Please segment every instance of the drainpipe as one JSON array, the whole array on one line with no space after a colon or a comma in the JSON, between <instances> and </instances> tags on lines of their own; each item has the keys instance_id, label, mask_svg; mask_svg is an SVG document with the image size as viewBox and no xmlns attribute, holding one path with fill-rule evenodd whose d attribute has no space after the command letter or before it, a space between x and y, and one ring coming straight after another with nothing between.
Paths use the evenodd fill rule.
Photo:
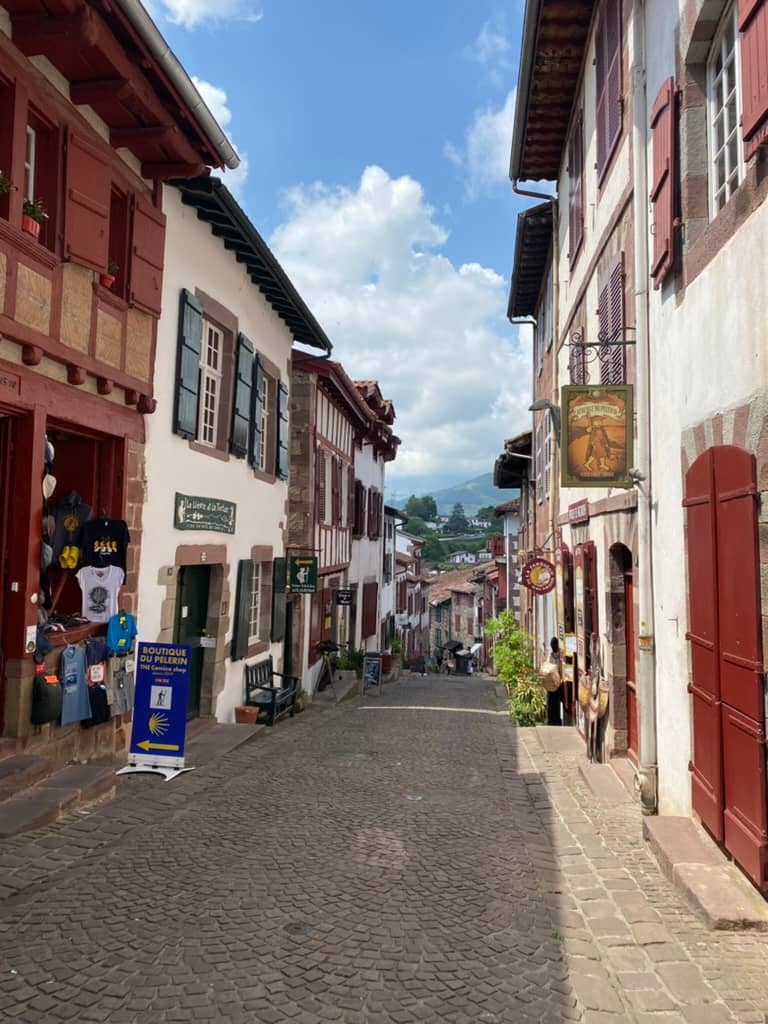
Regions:
<instances>
[{"instance_id":1,"label":"drainpipe","mask_svg":"<svg viewBox=\"0 0 768 1024\"><path fill-rule=\"evenodd\" d=\"M638 721L639 742L637 779L642 813L648 815L657 813L658 789L654 632L654 602L652 536L651 417L649 322L648 313L648 238L649 224L648 211L645 42L645 0L635 0L633 11L632 115L633 203L635 252L634 262L636 334L636 397L638 434L636 457L638 501L637 518L639 595L638 668Z\"/></svg>"}]
</instances>

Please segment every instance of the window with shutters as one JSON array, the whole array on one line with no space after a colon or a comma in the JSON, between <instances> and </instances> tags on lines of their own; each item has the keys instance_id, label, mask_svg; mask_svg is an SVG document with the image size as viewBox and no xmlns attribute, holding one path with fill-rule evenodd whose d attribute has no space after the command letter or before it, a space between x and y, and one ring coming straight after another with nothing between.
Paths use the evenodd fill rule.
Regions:
<instances>
[{"instance_id":1,"label":"window with shutters","mask_svg":"<svg viewBox=\"0 0 768 1024\"><path fill-rule=\"evenodd\" d=\"M258 455L255 468L266 473L268 464L267 457L268 447L267 443L268 433L269 410L268 391L268 377L262 373L260 377L260 391L258 398L260 410L258 416L259 429L258 438Z\"/></svg>"},{"instance_id":2,"label":"window with shutters","mask_svg":"<svg viewBox=\"0 0 768 1024\"><path fill-rule=\"evenodd\" d=\"M622 36L621 32L622 6L621 0L605 0L597 26L595 37L596 111L597 176L599 185L606 172L621 135L623 107L622 88Z\"/></svg>"},{"instance_id":3,"label":"window with shutters","mask_svg":"<svg viewBox=\"0 0 768 1024\"><path fill-rule=\"evenodd\" d=\"M675 96L674 78L669 78L662 86L651 110L650 125L652 136L652 177L651 188L653 253L651 264L651 275L658 289L673 266L674 246L676 165Z\"/></svg>"},{"instance_id":4,"label":"window with shutters","mask_svg":"<svg viewBox=\"0 0 768 1024\"><path fill-rule=\"evenodd\" d=\"M584 230L584 204L583 159L584 155L583 126L583 114L580 110L575 119L569 144L568 165L569 189L569 265L572 270L575 264L582 245Z\"/></svg>"},{"instance_id":5,"label":"window with shutters","mask_svg":"<svg viewBox=\"0 0 768 1024\"><path fill-rule=\"evenodd\" d=\"M625 383L624 308L624 253L618 253L611 262L604 277L600 292L598 313L600 346L598 350L600 370L600 383L604 385L620 385Z\"/></svg>"},{"instance_id":6,"label":"window with shutters","mask_svg":"<svg viewBox=\"0 0 768 1024\"><path fill-rule=\"evenodd\" d=\"M262 584L262 567L261 563L254 563L250 605L248 639L249 646L256 643L261 639L262 629L262 624L261 620L262 614L262 596L261 592Z\"/></svg>"},{"instance_id":7,"label":"window with shutters","mask_svg":"<svg viewBox=\"0 0 768 1024\"><path fill-rule=\"evenodd\" d=\"M543 426L540 424L536 427L535 434L534 464L535 472L535 486L537 502L542 503L544 498L542 482L543 464L543 455L542 451L543 443Z\"/></svg>"},{"instance_id":8,"label":"window with shutters","mask_svg":"<svg viewBox=\"0 0 768 1024\"><path fill-rule=\"evenodd\" d=\"M128 193L112 184L110 198L109 225L108 264L109 272L115 279L111 287L112 293L124 299L127 293L130 225L130 203Z\"/></svg>"},{"instance_id":9,"label":"window with shutters","mask_svg":"<svg viewBox=\"0 0 768 1024\"><path fill-rule=\"evenodd\" d=\"M217 447L219 432L218 420L222 398L224 334L209 322L203 320L203 331L200 358L200 374L197 441L211 447Z\"/></svg>"},{"instance_id":10,"label":"window with shutters","mask_svg":"<svg viewBox=\"0 0 768 1024\"><path fill-rule=\"evenodd\" d=\"M60 129L39 111L30 106L25 134L23 200L33 202L40 201L45 214L40 227L39 242L51 251L56 251L58 206L61 181L59 171ZM106 228L107 208L104 212L104 223Z\"/></svg>"},{"instance_id":11,"label":"window with shutters","mask_svg":"<svg viewBox=\"0 0 768 1024\"><path fill-rule=\"evenodd\" d=\"M740 130L741 98L739 69L737 9L733 3L725 13L711 49L707 65L710 217L714 218L728 201L745 175Z\"/></svg>"},{"instance_id":12,"label":"window with shutters","mask_svg":"<svg viewBox=\"0 0 768 1024\"><path fill-rule=\"evenodd\" d=\"M552 420L550 411L546 411L543 429L543 480L545 497L549 497L550 493L551 459L552 453Z\"/></svg>"},{"instance_id":13,"label":"window with shutters","mask_svg":"<svg viewBox=\"0 0 768 1024\"><path fill-rule=\"evenodd\" d=\"M374 581L363 583L362 594L362 638L365 639L372 636L376 636L378 632L377 614L378 608L378 583Z\"/></svg>"}]
</instances>

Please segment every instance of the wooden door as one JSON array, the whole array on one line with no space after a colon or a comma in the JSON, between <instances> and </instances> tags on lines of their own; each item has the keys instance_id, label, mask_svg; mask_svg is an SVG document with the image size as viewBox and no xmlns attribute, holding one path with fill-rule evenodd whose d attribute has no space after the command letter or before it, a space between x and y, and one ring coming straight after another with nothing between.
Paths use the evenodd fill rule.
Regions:
<instances>
[{"instance_id":1,"label":"wooden door","mask_svg":"<svg viewBox=\"0 0 768 1024\"><path fill-rule=\"evenodd\" d=\"M637 699L635 674L634 613L633 574L631 568L624 571L624 622L625 640L627 737L627 753L636 764L638 759L638 732Z\"/></svg>"},{"instance_id":2,"label":"wooden door","mask_svg":"<svg viewBox=\"0 0 768 1024\"><path fill-rule=\"evenodd\" d=\"M687 510L690 631L686 634L691 646L691 677L688 688L692 696L693 746L691 765L693 805L703 823L758 885L768 883L768 813L766 808L765 727L762 664L760 576L754 455L742 449L727 445L707 450L686 473L684 504Z\"/></svg>"},{"instance_id":3,"label":"wooden door","mask_svg":"<svg viewBox=\"0 0 768 1024\"><path fill-rule=\"evenodd\" d=\"M8 531L10 511L11 491L12 445L13 419L3 414L0 420L0 736L4 725L6 652L8 644L8 637L6 633L5 602L9 587L7 576L7 565L10 546L8 542Z\"/></svg>"},{"instance_id":4,"label":"wooden door","mask_svg":"<svg viewBox=\"0 0 768 1024\"><path fill-rule=\"evenodd\" d=\"M210 579L210 566L206 565L183 566L179 570L177 600L176 638L174 642L191 647L187 718L195 718L200 716L202 682L205 650L200 642L205 633L208 614L208 603Z\"/></svg>"}]
</instances>

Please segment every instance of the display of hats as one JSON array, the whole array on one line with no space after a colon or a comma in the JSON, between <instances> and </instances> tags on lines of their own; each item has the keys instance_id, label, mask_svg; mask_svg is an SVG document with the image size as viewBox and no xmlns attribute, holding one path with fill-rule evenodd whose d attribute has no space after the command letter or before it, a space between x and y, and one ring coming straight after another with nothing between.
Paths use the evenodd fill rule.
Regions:
<instances>
[{"instance_id":1,"label":"display of hats","mask_svg":"<svg viewBox=\"0 0 768 1024\"><path fill-rule=\"evenodd\" d=\"M76 569L79 562L80 556L80 549L75 545L66 545L62 550L58 561L62 568L69 569Z\"/></svg>"},{"instance_id":2,"label":"display of hats","mask_svg":"<svg viewBox=\"0 0 768 1024\"><path fill-rule=\"evenodd\" d=\"M41 543L41 562L40 566L42 570L46 570L51 564L53 560L53 549L51 545L44 540Z\"/></svg>"},{"instance_id":3,"label":"display of hats","mask_svg":"<svg viewBox=\"0 0 768 1024\"><path fill-rule=\"evenodd\" d=\"M46 501L51 498L57 485L56 478L47 472L42 481L42 490L43 496Z\"/></svg>"}]
</instances>

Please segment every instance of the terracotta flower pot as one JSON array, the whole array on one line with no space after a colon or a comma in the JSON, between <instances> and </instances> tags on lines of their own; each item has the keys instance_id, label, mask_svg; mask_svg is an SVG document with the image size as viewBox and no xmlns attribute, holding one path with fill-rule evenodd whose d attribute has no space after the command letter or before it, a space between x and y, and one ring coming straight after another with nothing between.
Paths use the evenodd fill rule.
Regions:
<instances>
[{"instance_id":1,"label":"terracotta flower pot","mask_svg":"<svg viewBox=\"0 0 768 1024\"><path fill-rule=\"evenodd\" d=\"M102 286L106 288L110 289L114 283L115 279L115 276L107 273L99 273L99 281Z\"/></svg>"},{"instance_id":2,"label":"terracotta flower pot","mask_svg":"<svg viewBox=\"0 0 768 1024\"><path fill-rule=\"evenodd\" d=\"M259 708L255 706L235 706L235 720L237 724L256 725L257 723Z\"/></svg>"},{"instance_id":3,"label":"terracotta flower pot","mask_svg":"<svg viewBox=\"0 0 768 1024\"><path fill-rule=\"evenodd\" d=\"M29 234L36 239L39 239L40 229L40 223L33 218L27 215L22 215L21 227L23 231Z\"/></svg>"}]
</instances>

